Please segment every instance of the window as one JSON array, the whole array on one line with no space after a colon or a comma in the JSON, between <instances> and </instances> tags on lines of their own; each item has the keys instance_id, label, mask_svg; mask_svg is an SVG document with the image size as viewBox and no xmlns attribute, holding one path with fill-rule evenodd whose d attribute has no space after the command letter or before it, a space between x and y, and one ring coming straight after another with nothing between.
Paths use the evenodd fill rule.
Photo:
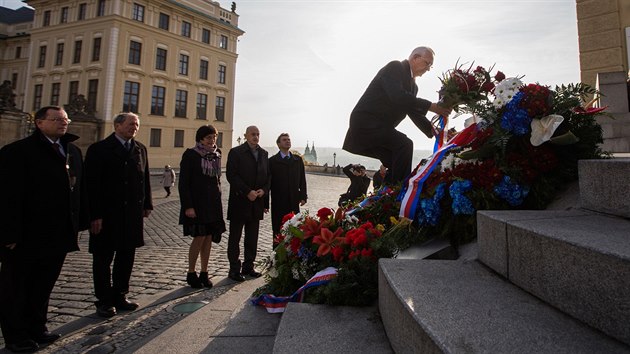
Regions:
<instances>
[{"instance_id":1,"label":"window","mask_svg":"<svg viewBox=\"0 0 630 354\"><path fill-rule=\"evenodd\" d=\"M169 29L169 23L170 19L169 15L162 13L160 13L159 16L159 25L158 23L159 28L168 31Z\"/></svg>"},{"instance_id":2,"label":"window","mask_svg":"<svg viewBox=\"0 0 630 354\"><path fill-rule=\"evenodd\" d=\"M97 6L97 16L100 17L105 15L105 10L106 0L99 0Z\"/></svg>"},{"instance_id":3,"label":"window","mask_svg":"<svg viewBox=\"0 0 630 354\"><path fill-rule=\"evenodd\" d=\"M16 48L15 55L15 59L19 59L21 56L21 48L22 50L21 46L17 46Z\"/></svg>"},{"instance_id":4,"label":"window","mask_svg":"<svg viewBox=\"0 0 630 354\"><path fill-rule=\"evenodd\" d=\"M131 112L138 113L139 91L140 84L136 82L125 81L123 101L122 112Z\"/></svg>"},{"instance_id":5,"label":"window","mask_svg":"<svg viewBox=\"0 0 630 354\"><path fill-rule=\"evenodd\" d=\"M187 94L188 92L184 90L176 90L175 114L176 117L181 117L185 118L186 116L187 104Z\"/></svg>"},{"instance_id":6,"label":"window","mask_svg":"<svg viewBox=\"0 0 630 354\"><path fill-rule=\"evenodd\" d=\"M62 65L63 60L64 44L65 43L58 43L57 45L57 49L55 59L55 65L58 66Z\"/></svg>"},{"instance_id":7,"label":"window","mask_svg":"<svg viewBox=\"0 0 630 354\"><path fill-rule=\"evenodd\" d=\"M138 42L132 41L130 41L129 52L128 63L131 64L140 65L141 57L141 52L142 44Z\"/></svg>"},{"instance_id":8,"label":"window","mask_svg":"<svg viewBox=\"0 0 630 354\"><path fill-rule=\"evenodd\" d=\"M100 59L101 42L101 38L99 36L98 38L94 38L93 42L92 61L99 61Z\"/></svg>"},{"instance_id":9,"label":"window","mask_svg":"<svg viewBox=\"0 0 630 354\"><path fill-rule=\"evenodd\" d=\"M181 31L181 35L187 37L191 38L191 23L184 21L182 21Z\"/></svg>"},{"instance_id":10,"label":"window","mask_svg":"<svg viewBox=\"0 0 630 354\"><path fill-rule=\"evenodd\" d=\"M162 48L157 48L156 55L156 60L155 69L160 70L166 70L167 54L167 50Z\"/></svg>"},{"instance_id":11,"label":"window","mask_svg":"<svg viewBox=\"0 0 630 354\"><path fill-rule=\"evenodd\" d=\"M81 59L82 41L83 40L76 40L75 43L73 59L73 63L80 63Z\"/></svg>"},{"instance_id":12,"label":"window","mask_svg":"<svg viewBox=\"0 0 630 354\"><path fill-rule=\"evenodd\" d=\"M197 96L197 110L196 119L208 120L207 119L207 95L205 94L198 93Z\"/></svg>"},{"instance_id":13,"label":"window","mask_svg":"<svg viewBox=\"0 0 630 354\"><path fill-rule=\"evenodd\" d=\"M85 3L83 3L79 5L78 11L78 15L77 20L85 20L86 18L86 14L87 4Z\"/></svg>"},{"instance_id":14,"label":"window","mask_svg":"<svg viewBox=\"0 0 630 354\"><path fill-rule=\"evenodd\" d=\"M51 11L49 10L45 11L44 10L43 21L42 26L45 27L50 25L51 15Z\"/></svg>"},{"instance_id":15,"label":"window","mask_svg":"<svg viewBox=\"0 0 630 354\"><path fill-rule=\"evenodd\" d=\"M59 105L60 85L60 83L53 83L51 87L51 92L50 105L57 106Z\"/></svg>"},{"instance_id":16,"label":"window","mask_svg":"<svg viewBox=\"0 0 630 354\"><path fill-rule=\"evenodd\" d=\"M218 121L224 121L225 105L225 98L223 97L217 96L216 99L215 115L215 119Z\"/></svg>"},{"instance_id":17,"label":"window","mask_svg":"<svg viewBox=\"0 0 630 354\"><path fill-rule=\"evenodd\" d=\"M220 48L228 50L228 37L224 35L221 35L219 47L220 45Z\"/></svg>"},{"instance_id":18,"label":"window","mask_svg":"<svg viewBox=\"0 0 630 354\"><path fill-rule=\"evenodd\" d=\"M150 147L160 147L161 145L161 129L153 128L151 128L150 133Z\"/></svg>"},{"instance_id":19,"label":"window","mask_svg":"<svg viewBox=\"0 0 630 354\"><path fill-rule=\"evenodd\" d=\"M218 132L216 143L217 147L221 148L223 147L222 143L223 139L223 132Z\"/></svg>"},{"instance_id":20,"label":"window","mask_svg":"<svg viewBox=\"0 0 630 354\"><path fill-rule=\"evenodd\" d=\"M226 66L224 65L219 65L218 72L218 83L223 84L227 83L226 82Z\"/></svg>"},{"instance_id":21,"label":"window","mask_svg":"<svg viewBox=\"0 0 630 354\"><path fill-rule=\"evenodd\" d=\"M69 87L68 102L72 102L74 98L78 95L79 81L70 81L69 83Z\"/></svg>"},{"instance_id":22,"label":"window","mask_svg":"<svg viewBox=\"0 0 630 354\"><path fill-rule=\"evenodd\" d=\"M151 115L158 115L163 116L164 114L165 90L165 88L160 86L153 86L152 90L151 109Z\"/></svg>"},{"instance_id":23,"label":"window","mask_svg":"<svg viewBox=\"0 0 630 354\"><path fill-rule=\"evenodd\" d=\"M144 13L145 7L141 5L135 3L134 2L133 7L132 19L135 20L142 22L144 22Z\"/></svg>"},{"instance_id":24,"label":"window","mask_svg":"<svg viewBox=\"0 0 630 354\"><path fill-rule=\"evenodd\" d=\"M41 68L45 66L46 54L47 47L45 46L40 46L38 66L36 67Z\"/></svg>"},{"instance_id":25,"label":"window","mask_svg":"<svg viewBox=\"0 0 630 354\"><path fill-rule=\"evenodd\" d=\"M208 68L209 64L207 60L203 60L203 58L200 62L200 69L199 78L205 80L209 79L208 78Z\"/></svg>"},{"instance_id":26,"label":"window","mask_svg":"<svg viewBox=\"0 0 630 354\"><path fill-rule=\"evenodd\" d=\"M42 96L43 90L43 86L42 84L38 84L34 86L33 111L38 111L41 107Z\"/></svg>"},{"instance_id":27,"label":"window","mask_svg":"<svg viewBox=\"0 0 630 354\"><path fill-rule=\"evenodd\" d=\"M183 147L184 145L184 130L175 130L174 139L174 147Z\"/></svg>"},{"instance_id":28,"label":"window","mask_svg":"<svg viewBox=\"0 0 630 354\"><path fill-rule=\"evenodd\" d=\"M188 68L189 60L189 56L184 54L180 54L179 70L179 74L182 75L188 75Z\"/></svg>"},{"instance_id":29,"label":"window","mask_svg":"<svg viewBox=\"0 0 630 354\"><path fill-rule=\"evenodd\" d=\"M67 7L63 7L62 6L61 11L60 23L66 23L68 22L68 18L69 8Z\"/></svg>"},{"instance_id":30,"label":"window","mask_svg":"<svg viewBox=\"0 0 630 354\"><path fill-rule=\"evenodd\" d=\"M17 89L18 73L12 73L12 79L11 81L12 89L15 90Z\"/></svg>"},{"instance_id":31,"label":"window","mask_svg":"<svg viewBox=\"0 0 630 354\"><path fill-rule=\"evenodd\" d=\"M89 112L95 112L96 110L97 101L98 93L98 79L92 79L88 81L88 88L87 107Z\"/></svg>"},{"instance_id":32,"label":"window","mask_svg":"<svg viewBox=\"0 0 630 354\"><path fill-rule=\"evenodd\" d=\"M203 30L202 28L202 42L208 44L210 43L210 30L204 28Z\"/></svg>"}]
</instances>

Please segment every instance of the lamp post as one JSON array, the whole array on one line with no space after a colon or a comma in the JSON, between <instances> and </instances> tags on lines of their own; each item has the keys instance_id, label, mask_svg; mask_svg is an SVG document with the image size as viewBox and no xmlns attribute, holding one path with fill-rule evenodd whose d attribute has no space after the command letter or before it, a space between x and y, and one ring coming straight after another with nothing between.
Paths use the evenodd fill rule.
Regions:
<instances>
[{"instance_id":1,"label":"lamp post","mask_svg":"<svg viewBox=\"0 0 630 354\"><path fill-rule=\"evenodd\" d=\"M236 140L239 146L241 143L241 137L238 137Z\"/></svg>"},{"instance_id":2,"label":"lamp post","mask_svg":"<svg viewBox=\"0 0 630 354\"><path fill-rule=\"evenodd\" d=\"M333 163L333 167L336 167L336 153L333 153L333 157L334 161Z\"/></svg>"}]
</instances>

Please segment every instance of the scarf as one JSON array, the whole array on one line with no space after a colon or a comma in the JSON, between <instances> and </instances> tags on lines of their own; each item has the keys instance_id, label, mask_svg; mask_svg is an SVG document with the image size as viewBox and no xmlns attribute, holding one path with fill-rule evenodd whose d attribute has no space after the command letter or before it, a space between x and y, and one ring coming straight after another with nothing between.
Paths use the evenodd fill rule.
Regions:
<instances>
[{"instance_id":1,"label":"scarf","mask_svg":"<svg viewBox=\"0 0 630 354\"><path fill-rule=\"evenodd\" d=\"M216 145L209 148L200 143L197 143L193 150L197 152L201 157L201 165L202 173L207 176L220 178L221 172L221 155Z\"/></svg>"}]
</instances>

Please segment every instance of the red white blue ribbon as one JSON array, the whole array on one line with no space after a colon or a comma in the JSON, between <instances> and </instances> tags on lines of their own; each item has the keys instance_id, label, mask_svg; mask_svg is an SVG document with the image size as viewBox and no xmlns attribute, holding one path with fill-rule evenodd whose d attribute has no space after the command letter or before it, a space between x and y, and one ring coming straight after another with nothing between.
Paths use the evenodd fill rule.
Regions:
<instances>
[{"instance_id":1,"label":"red white blue ribbon","mask_svg":"<svg viewBox=\"0 0 630 354\"><path fill-rule=\"evenodd\" d=\"M447 120L441 115L438 118L438 122L439 132L436 137L436 140L434 146L433 152L435 153L442 148L446 139L444 138L447 136L446 123Z\"/></svg>"},{"instance_id":2,"label":"red white blue ribbon","mask_svg":"<svg viewBox=\"0 0 630 354\"><path fill-rule=\"evenodd\" d=\"M439 150L433 153L428 159L424 165L419 164L409 177L405 180L401 194L404 193L401 199L401 206L399 216L413 220L416 214L419 202L423 184L430 175L439 164L450 149L467 145L473 141L476 136L478 124L474 123L463 130L450 140L447 145L442 146Z\"/></svg>"},{"instance_id":3,"label":"red white blue ribbon","mask_svg":"<svg viewBox=\"0 0 630 354\"><path fill-rule=\"evenodd\" d=\"M328 284L331 280L337 276L338 268L328 267L318 272L306 282L306 283L290 296L275 296L271 294L264 294L250 300L253 305L257 305L264 306L268 313L282 313L289 302L302 302L303 300L305 290L312 287Z\"/></svg>"}]
</instances>

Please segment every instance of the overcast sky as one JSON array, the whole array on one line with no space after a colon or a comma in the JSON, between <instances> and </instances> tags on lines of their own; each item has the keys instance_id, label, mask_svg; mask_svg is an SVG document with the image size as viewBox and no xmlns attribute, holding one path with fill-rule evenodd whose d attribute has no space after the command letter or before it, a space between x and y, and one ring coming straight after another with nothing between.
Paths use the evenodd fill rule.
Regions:
<instances>
[{"instance_id":1,"label":"overcast sky","mask_svg":"<svg viewBox=\"0 0 630 354\"><path fill-rule=\"evenodd\" d=\"M419 96L433 101L437 100L441 73L453 67L457 61L488 67L493 65L508 76L525 76L523 81L552 85L579 81L579 60L575 0L418 0L412 1L326 0L301 0L236 0L236 12L240 15L239 26L246 33L239 39L236 80L234 128L235 138L244 132L246 125L257 125L261 132L261 146L275 146L275 139L282 131L291 134L294 147L303 147L307 141L315 143L317 147L341 147L347 129L350 112L377 71L389 61L406 59L413 48L422 45L432 47L436 53L433 70L416 80L419 87ZM414 141L415 149L431 149L432 143L407 118L397 127ZM0 0L0 5L14 8L21 6L21 1ZM220 1L222 7L229 9L231 1ZM453 123L458 129L464 123L457 120Z\"/></svg>"}]
</instances>

